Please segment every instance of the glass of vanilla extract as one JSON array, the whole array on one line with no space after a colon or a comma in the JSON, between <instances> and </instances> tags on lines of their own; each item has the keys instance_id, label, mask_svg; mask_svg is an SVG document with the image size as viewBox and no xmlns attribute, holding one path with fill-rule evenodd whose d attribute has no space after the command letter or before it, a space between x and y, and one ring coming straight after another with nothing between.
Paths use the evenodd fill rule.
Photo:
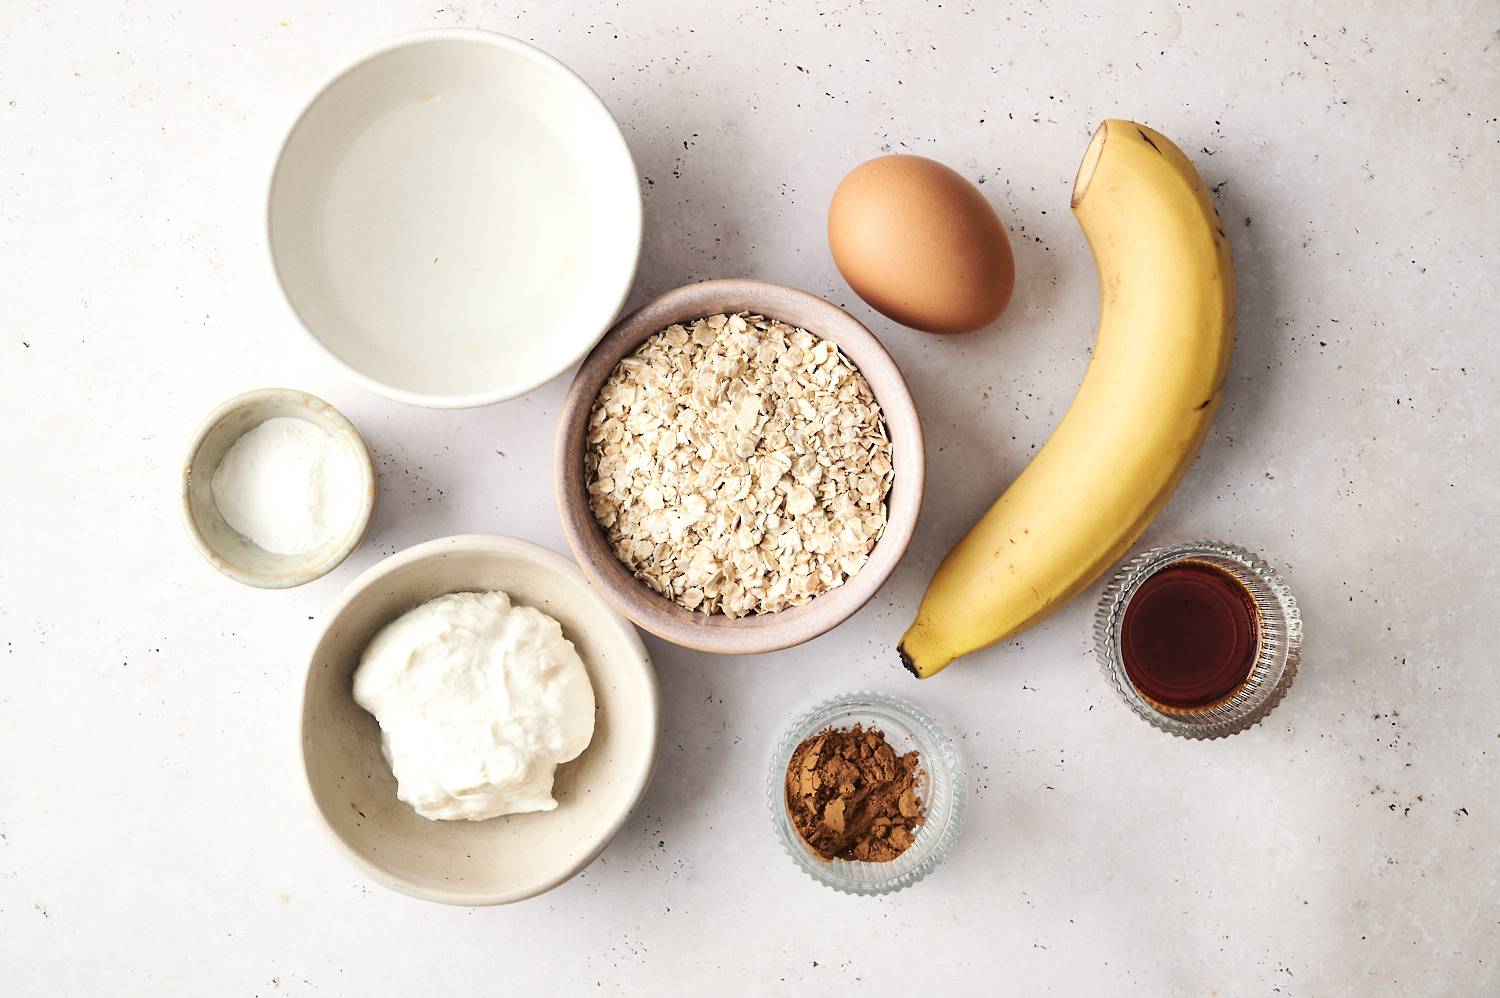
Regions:
<instances>
[{"instance_id":1,"label":"glass of vanilla extract","mask_svg":"<svg viewBox=\"0 0 1500 998\"><path fill-rule=\"evenodd\" d=\"M1095 654L1106 676L1136 713L1161 730L1187 738L1218 738L1238 733L1258 723L1279 703L1295 677L1300 660L1303 627L1295 599L1277 573L1256 555L1232 545L1209 540L1152 549L1127 561L1104 590L1095 620Z\"/></svg>"}]
</instances>

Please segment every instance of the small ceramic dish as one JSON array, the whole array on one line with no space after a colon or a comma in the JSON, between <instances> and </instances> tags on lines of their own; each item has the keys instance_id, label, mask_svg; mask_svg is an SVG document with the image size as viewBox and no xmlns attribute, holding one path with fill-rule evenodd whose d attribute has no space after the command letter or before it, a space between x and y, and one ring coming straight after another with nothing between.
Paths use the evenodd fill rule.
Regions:
<instances>
[{"instance_id":1,"label":"small ceramic dish","mask_svg":"<svg viewBox=\"0 0 1500 998\"><path fill-rule=\"evenodd\" d=\"M456 905L494 905L526 899L558 886L592 863L620 828L647 787L658 749L659 697L655 672L637 632L592 590L575 565L552 551L516 538L463 534L423 543L385 559L354 580L327 613L308 665L300 718L300 754L312 802L342 853L375 882L417 898ZM428 821L396 797L396 782L382 754L379 723L353 701L352 676L365 647L379 629L402 613L440 595L457 591L506 591L517 605L531 606L557 619L586 666L597 701L596 726L591 744L578 758L557 768L553 792L560 806L553 810L478 821Z\"/></svg>"},{"instance_id":2,"label":"small ceramic dish","mask_svg":"<svg viewBox=\"0 0 1500 998\"><path fill-rule=\"evenodd\" d=\"M273 265L289 305L315 341L365 387L399 401L442 409L483 405L521 395L575 365L613 322L632 284L641 246L642 205L636 168L616 121L588 85L554 58L519 40L477 29L421 31L386 42L336 75L314 95L284 141L268 193L268 236Z\"/></svg>"},{"instance_id":3,"label":"small ceramic dish","mask_svg":"<svg viewBox=\"0 0 1500 998\"><path fill-rule=\"evenodd\" d=\"M182 512L187 532L204 558L222 573L240 583L266 589L291 588L315 580L339 565L360 545L367 531L375 502L375 471L364 439L344 415L324 400L295 389L269 388L247 392L222 403L202 423L190 445L184 465L181 488ZM319 426L354 457L361 480L358 509L345 533L314 550L297 554L279 554L260 548L224 522L211 493L211 479L226 451L247 431L274 417L297 417Z\"/></svg>"},{"instance_id":4,"label":"small ceramic dish","mask_svg":"<svg viewBox=\"0 0 1500 998\"><path fill-rule=\"evenodd\" d=\"M956 747L933 720L914 704L903 699L868 691L848 694L819 703L797 718L785 733L773 755L767 787L768 805L777 838L796 865L819 883L847 894L874 895L897 892L925 878L947 856L961 831L966 817L966 779ZM805 739L828 728L844 729L857 724L881 730L897 754L917 749L925 778L917 790L926 815L913 844L892 861L881 863L823 859L808 848L788 816L785 796L786 774L794 751Z\"/></svg>"},{"instance_id":5,"label":"small ceramic dish","mask_svg":"<svg viewBox=\"0 0 1500 998\"><path fill-rule=\"evenodd\" d=\"M922 503L925 474L925 453L919 416L904 377L880 341L857 319L821 298L793 288L752 280L713 280L669 291L621 320L586 359L568 391L558 423L553 470L564 531L577 560L591 580L620 611L644 629L675 644L720 654L756 654L787 648L815 638L843 622L872 598L896 567L910 542ZM711 315L746 311L778 319L836 344L867 380L882 410L891 444L894 472L886 528L863 567L839 587L823 593L806 604L773 613L734 618L687 610L652 590L617 559L590 509L584 463L587 425L596 395L620 360L666 326Z\"/></svg>"}]
</instances>

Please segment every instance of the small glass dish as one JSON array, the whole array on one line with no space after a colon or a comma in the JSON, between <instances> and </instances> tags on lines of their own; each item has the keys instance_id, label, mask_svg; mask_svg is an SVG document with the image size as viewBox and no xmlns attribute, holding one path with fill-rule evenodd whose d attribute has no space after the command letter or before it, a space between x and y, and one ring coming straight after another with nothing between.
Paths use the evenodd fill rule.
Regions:
<instances>
[{"instance_id":1,"label":"small glass dish","mask_svg":"<svg viewBox=\"0 0 1500 998\"><path fill-rule=\"evenodd\" d=\"M815 881L845 894L878 895L902 890L924 878L946 858L962 828L966 814L966 777L954 744L927 714L905 699L861 690L821 702L798 717L785 732L772 758L767 790L770 813L777 836L790 858ZM844 729L858 723L882 731L897 754L917 750L925 777L917 789L926 815L913 844L892 861L880 863L822 859L807 847L788 816L785 800L786 776L794 750L806 738L829 727Z\"/></svg>"},{"instance_id":2,"label":"small glass dish","mask_svg":"<svg viewBox=\"0 0 1500 998\"><path fill-rule=\"evenodd\" d=\"M1247 729L1262 721L1281 701L1296 676L1301 658L1302 624L1299 609L1288 587L1268 563L1243 548L1215 541L1200 541L1150 549L1125 563L1104 590L1095 617L1094 654L1104 674L1125 701L1140 717L1159 729L1184 738L1207 739L1226 737ZM1203 707L1179 708L1161 704L1141 694L1127 674L1121 644L1121 629L1127 606L1145 581L1166 567L1192 562L1216 568L1234 578L1250 597L1257 612L1258 649L1256 659L1245 681L1219 702Z\"/></svg>"}]
</instances>

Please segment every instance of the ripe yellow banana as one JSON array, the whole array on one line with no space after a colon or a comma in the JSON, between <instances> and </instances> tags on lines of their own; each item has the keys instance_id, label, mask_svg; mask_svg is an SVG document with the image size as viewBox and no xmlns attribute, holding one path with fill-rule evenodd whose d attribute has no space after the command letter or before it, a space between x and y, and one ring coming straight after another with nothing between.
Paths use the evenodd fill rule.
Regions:
<instances>
[{"instance_id":1,"label":"ripe yellow banana","mask_svg":"<svg viewBox=\"0 0 1500 998\"><path fill-rule=\"evenodd\" d=\"M1152 520L1190 466L1214 418L1233 343L1235 287L1228 243L1208 191L1188 158L1163 135L1133 121L1110 119L1095 131L1076 178L1071 206L1095 258L1100 290L1100 316L1094 355L1074 402L1045 446L939 567L899 648L903 664L919 678L931 676L960 656L1015 634L1064 604L1123 554Z\"/></svg>"}]
</instances>

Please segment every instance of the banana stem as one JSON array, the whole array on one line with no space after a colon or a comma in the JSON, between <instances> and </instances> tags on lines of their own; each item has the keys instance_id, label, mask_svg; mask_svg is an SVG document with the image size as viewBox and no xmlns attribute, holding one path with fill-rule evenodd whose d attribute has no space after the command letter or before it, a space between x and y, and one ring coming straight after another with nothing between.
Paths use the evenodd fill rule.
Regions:
<instances>
[{"instance_id":1,"label":"banana stem","mask_svg":"<svg viewBox=\"0 0 1500 998\"><path fill-rule=\"evenodd\" d=\"M1108 136L1109 122L1105 121L1097 127L1081 161L1076 176L1070 204L1070 208L1077 209L1087 193L1103 153Z\"/></svg>"}]
</instances>

